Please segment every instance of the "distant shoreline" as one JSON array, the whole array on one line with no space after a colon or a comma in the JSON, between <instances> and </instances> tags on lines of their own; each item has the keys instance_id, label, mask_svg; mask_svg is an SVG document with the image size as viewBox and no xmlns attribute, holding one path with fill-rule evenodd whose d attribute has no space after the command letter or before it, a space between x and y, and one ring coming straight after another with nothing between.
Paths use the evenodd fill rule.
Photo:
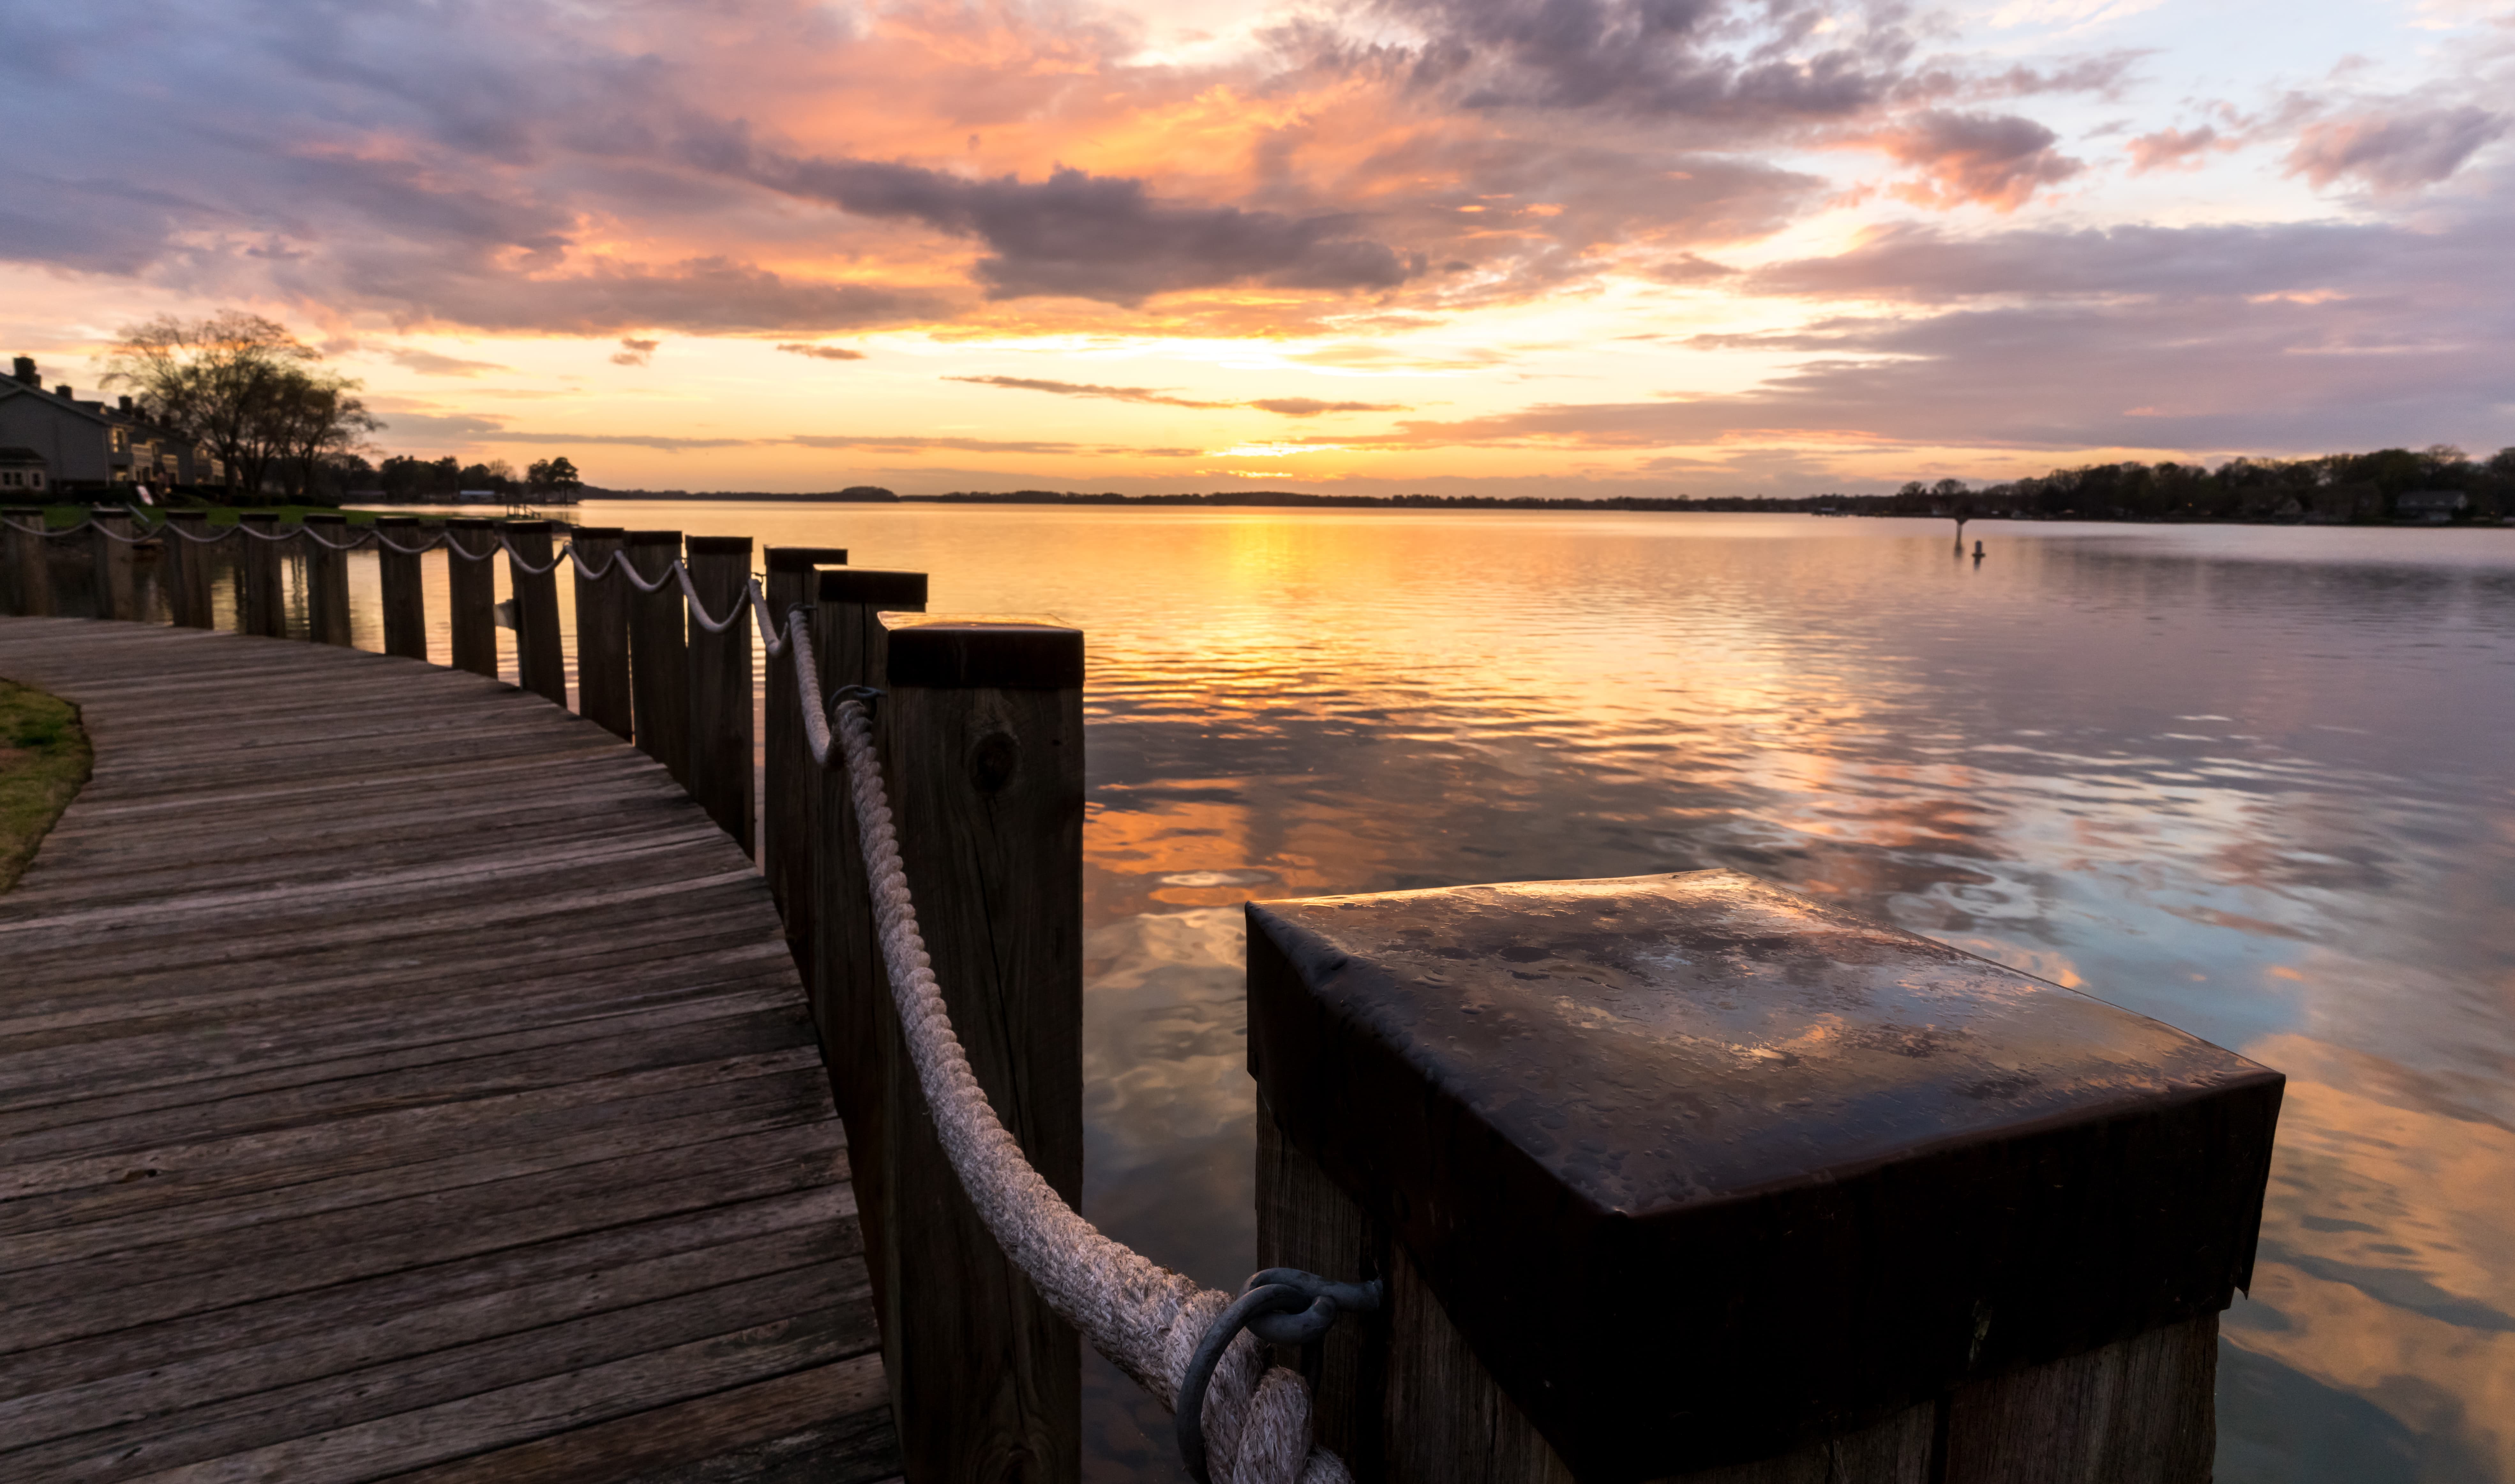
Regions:
<instances>
[{"instance_id":1,"label":"distant shoreline","mask_svg":"<svg viewBox=\"0 0 2515 1484\"><path fill-rule=\"evenodd\" d=\"M1237 509L1379 509L1439 512L1472 510L1681 514L1784 514L1951 521L1958 517L1950 510L1913 509L1909 495L1833 495L1791 497L1549 497L1323 495L1293 491L1235 491L1138 495L1035 490L928 494L866 493L859 489L843 492L582 490L578 499L634 502L733 502L859 505L937 504L1103 508L1128 507ZM2033 513L1976 509L1966 515L1967 522L2073 520L2098 523L2411 526L2432 528L2480 525L2499 528L2510 522L2484 517L2450 521L2386 518L2338 519L2285 514L2253 516L2152 515L2123 511Z\"/></svg>"}]
</instances>

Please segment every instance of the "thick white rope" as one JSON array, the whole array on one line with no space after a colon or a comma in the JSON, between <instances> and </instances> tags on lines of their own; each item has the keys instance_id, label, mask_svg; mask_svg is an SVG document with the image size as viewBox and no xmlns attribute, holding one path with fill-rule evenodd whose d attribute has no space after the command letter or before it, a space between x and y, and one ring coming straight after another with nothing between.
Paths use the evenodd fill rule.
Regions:
<instances>
[{"instance_id":1,"label":"thick white rope","mask_svg":"<svg viewBox=\"0 0 2515 1484\"><path fill-rule=\"evenodd\" d=\"M1053 1308L1108 1358L1173 1410L1197 1343L1233 1297L1204 1288L1107 1238L1070 1207L1033 1169L980 1089L955 1033L919 928L866 709L852 697L839 705L837 741L853 798L872 904L891 993L925 1097L952 1169L992 1235ZM1216 1484L1350 1484L1350 1475L1337 1456L1314 1445L1310 1394L1300 1376L1272 1364L1258 1338L1243 1332L1231 1342L1206 1392L1203 1415L1209 1467ZM796 613L789 632L808 741L816 762L829 765L832 742L804 613Z\"/></svg>"}]
</instances>

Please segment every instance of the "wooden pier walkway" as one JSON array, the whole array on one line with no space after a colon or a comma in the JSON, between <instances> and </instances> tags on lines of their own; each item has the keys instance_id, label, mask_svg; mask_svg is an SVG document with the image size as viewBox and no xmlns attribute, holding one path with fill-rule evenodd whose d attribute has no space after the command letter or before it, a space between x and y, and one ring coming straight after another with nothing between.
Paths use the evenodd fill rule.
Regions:
<instances>
[{"instance_id":1,"label":"wooden pier walkway","mask_svg":"<svg viewBox=\"0 0 2515 1484\"><path fill-rule=\"evenodd\" d=\"M473 675L336 647L125 623L0 617L0 674L78 703L96 749L96 773L0 910L0 1478L15 1480L881 1480L900 1468L843 1141L802 991L763 881L720 829L645 756L540 698Z\"/></svg>"}]
</instances>

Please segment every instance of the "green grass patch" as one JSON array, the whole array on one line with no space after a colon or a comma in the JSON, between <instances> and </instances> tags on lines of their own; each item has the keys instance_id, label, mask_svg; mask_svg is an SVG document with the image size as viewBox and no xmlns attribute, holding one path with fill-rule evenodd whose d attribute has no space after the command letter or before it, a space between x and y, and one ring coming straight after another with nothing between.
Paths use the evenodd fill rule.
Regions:
<instances>
[{"instance_id":1,"label":"green grass patch","mask_svg":"<svg viewBox=\"0 0 2515 1484\"><path fill-rule=\"evenodd\" d=\"M0 679L0 892L11 888L31 860L40 842L91 774L93 753L74 707L45 692Z\"/></svg>"}]
</instances>

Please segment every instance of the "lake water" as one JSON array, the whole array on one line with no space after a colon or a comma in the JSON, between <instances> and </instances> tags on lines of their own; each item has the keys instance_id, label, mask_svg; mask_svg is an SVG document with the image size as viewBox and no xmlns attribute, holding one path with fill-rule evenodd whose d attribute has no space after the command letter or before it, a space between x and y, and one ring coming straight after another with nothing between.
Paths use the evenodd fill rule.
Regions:
<instances>
[{"instance_id":1,"label":"lake water","mask_svg":"<svg viewBox=\"0 0 2515 1484\"><path fill-rule=\"evenodd\" d=\"M2228 1481L2515 1481L2515 532L1974 523L1988 559L1953 557L1946 523L1750 515L1347 513L595 503L578 519L852 549L854 564L929 571L935 608L1053 613L1088 630L1091 658L1087 1214L1120 1238L1209 1284L1233 1288L1252 1266L1252 1085L1244 1069L1240 901L1259 897L1733 866L2165 1019L2289 1075L2254 1285L2224 1322L2218 1478ZM1090 1478L1173 1481L1166 1415L1094 1361L1086 1429Z\"/></svg>"}]
</instances>

